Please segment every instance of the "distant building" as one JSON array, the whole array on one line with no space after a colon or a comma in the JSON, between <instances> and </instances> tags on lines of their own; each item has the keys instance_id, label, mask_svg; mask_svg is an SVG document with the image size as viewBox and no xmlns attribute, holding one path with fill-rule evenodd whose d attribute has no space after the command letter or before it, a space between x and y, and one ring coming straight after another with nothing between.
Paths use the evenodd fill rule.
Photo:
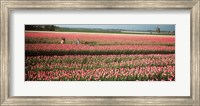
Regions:
<instances>
[{"instance_id":1,"label":"distant building","mask_svg":"<svg viewBox=\"0 0 200 106\"><path fill-rule=\"evenodd\" d=\"M158 33L160 33L160 29L159 26L157 26L156 31Z\"/></svg>"},{"instance_id":2,"label":"distant building","mask_svg":"<svg viewBox=\"0 0 200 106\"><path fill-rule=\"evenodd\" d=\"M174 35L175 33L175 31L170 31L169 34Z\"/></svg>"}]
</instances>

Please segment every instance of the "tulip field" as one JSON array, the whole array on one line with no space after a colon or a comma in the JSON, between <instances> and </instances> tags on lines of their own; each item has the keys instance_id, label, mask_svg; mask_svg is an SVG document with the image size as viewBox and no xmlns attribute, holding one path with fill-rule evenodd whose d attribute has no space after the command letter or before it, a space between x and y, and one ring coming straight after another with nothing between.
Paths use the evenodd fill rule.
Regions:
<instances>
[{"instance_id":1,"label":"tulip field","mask_svg":"<svg viewBox=\"0 0 200 106\"><path fill-rule=\"evenodd\" d=\"M134 34L117 34L97 33L63 32L35 32L25 32L25 81L175 81L175 36L167 35L156 35ZM60 42L64 37L65 41L62 45ZM80 44L76 44L77 39L80 39Z\"/></svg>"}]
</instances>

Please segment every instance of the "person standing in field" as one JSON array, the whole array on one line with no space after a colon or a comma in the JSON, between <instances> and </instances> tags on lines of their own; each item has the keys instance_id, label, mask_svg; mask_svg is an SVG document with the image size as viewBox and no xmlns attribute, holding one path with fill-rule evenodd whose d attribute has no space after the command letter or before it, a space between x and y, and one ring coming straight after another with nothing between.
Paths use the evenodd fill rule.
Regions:
<instances>
[{"instance_id":1,"label":"person standing in field","mask_svg":"<svg viewBox=\"0 0 200 106\"><path fill-rule=\"evenodd\" d=\"M65 42L65 38L62 38L61 42L59 43L64 44Z\"/></svg>"},{"instance_id":2,"label":"person standing in field","mask_svg":"<svg viewBox=\"0 0 200 106\"><path fill-rule=\"evenodd\" d=\"M80 40L78 38L76 41L77 46L79 43L80 45Z\"/></svg>"}]
</instances>

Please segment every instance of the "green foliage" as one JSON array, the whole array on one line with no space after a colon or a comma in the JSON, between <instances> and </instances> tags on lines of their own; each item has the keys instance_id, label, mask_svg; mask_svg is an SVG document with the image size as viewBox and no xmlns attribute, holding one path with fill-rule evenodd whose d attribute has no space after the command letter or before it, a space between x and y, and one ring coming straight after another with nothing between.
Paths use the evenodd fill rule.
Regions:
<instances>
[{"instance_id":1,"label":"green foliage","mask_svg":"<svg viewBox=\"0 0 200 106\"><path fill-rule=\"evenodd\" d=\"M92 46L96 46L97 44L97 42L92 41L88 42L90 41L86 41L85 43L84 41L84 44Z\"/></svg>"},{"instance_id":2,"label":"green foliage","mask_svg":"<svg viewBox=\"0 0 200 106\"><path fill-rule=\"evenodd\" d=\"M174 54L175 52L175 50L134 50L136 51L130 50L79 50L81 51L77 50L71 50L67 51L61 50L43 50L45 51L41 50L35 51L26 50L25 53L26 56L41 56L39 55L48 56L52 56L56 55L60 56L67 55L106 55L119 54L117 55L124 54ZM120 60L115 60L118 61L122 61Z\"/></svg>"},{"instance_id":3,"label":"green foliage","mask_svg":"<svg viewBox=\"0 0 200 106\"><path fill-rule=\"evenodd\" d=\"M106 46L113 45L150 45L154 46L152 45L168 46L175 46L175 43L169 43L153 42L147 43L134 41L130 42L120 42L112 41L108 42L94 41L88 41L82 40L81 39L80 44L83 44L93 46L103 46L108 45ZM61 38L53 38L43 37L45 38L41 37L42 38L38 37L39 38L31 37L25 37L25 44L60 44ZM65 39L67 40L63 43L66 44L75 44L76 40L74 39Z\"/></svg>"},{"instance_id":4,"label":"green foliage","mask_svg":"<svg viewBox=\"0 0 200 106\"><path fill-rule=\"evenodd\" d=\"M51 25L25 25L25 30L29 30L40 31L55 31L56 27L57 26Z\"/></svg>"}]
</instances>

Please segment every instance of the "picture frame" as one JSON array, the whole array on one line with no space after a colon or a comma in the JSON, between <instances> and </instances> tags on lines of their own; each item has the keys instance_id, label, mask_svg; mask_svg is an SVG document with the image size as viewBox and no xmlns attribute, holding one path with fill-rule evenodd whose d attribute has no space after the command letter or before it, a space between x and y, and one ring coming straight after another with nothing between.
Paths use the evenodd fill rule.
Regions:
<instances>
[{"instance_id":1,"label":"picture frame","mask_svg":"<svg viewBox=\"0 0 200 106\"><path fill-rule=\"evenodd\" d=\"M66 1L61 0L57 0L53 1L49 0L40 1L30 0L20 0L22 1L14 0L1 0L1 37L0 41L1 45L1 49L0 54L1 58L0 63L1 63L0 68L1 73L0 74L0 80L1 88L0 86L1 91L0 92L1 96L0 98L2 106L21 105L196 105L196 106L200 105L200 71L199 63L200 61L200 50L199 46L200 38L200 31L199 33L200 25L200 0L183 0L185 1L177 0L144 1L138 0L128 0L126 1L114 0L109 1L99 0L90 1L86 0L72 1L64 0ZM191 96L187 97L167 97L163 96L157 97L152 96L146 97L130 97L122 96L118 97L106 96L97 96L89 97L85 96L53 97L34 97L36 96L30 97L15 97L9 96L9 87L10 69L9 65L11 60L9 54L9 36L10 32L9 27L10 20L9 22L10 11L18 9L148 9L190 9L191 22L190 23L191 27L190 32L191 30L191 45L190 43L191 51L190 49L191 55L191 62L190 60L191 66L191 82Z\"/></svg>"}]
</instances>

